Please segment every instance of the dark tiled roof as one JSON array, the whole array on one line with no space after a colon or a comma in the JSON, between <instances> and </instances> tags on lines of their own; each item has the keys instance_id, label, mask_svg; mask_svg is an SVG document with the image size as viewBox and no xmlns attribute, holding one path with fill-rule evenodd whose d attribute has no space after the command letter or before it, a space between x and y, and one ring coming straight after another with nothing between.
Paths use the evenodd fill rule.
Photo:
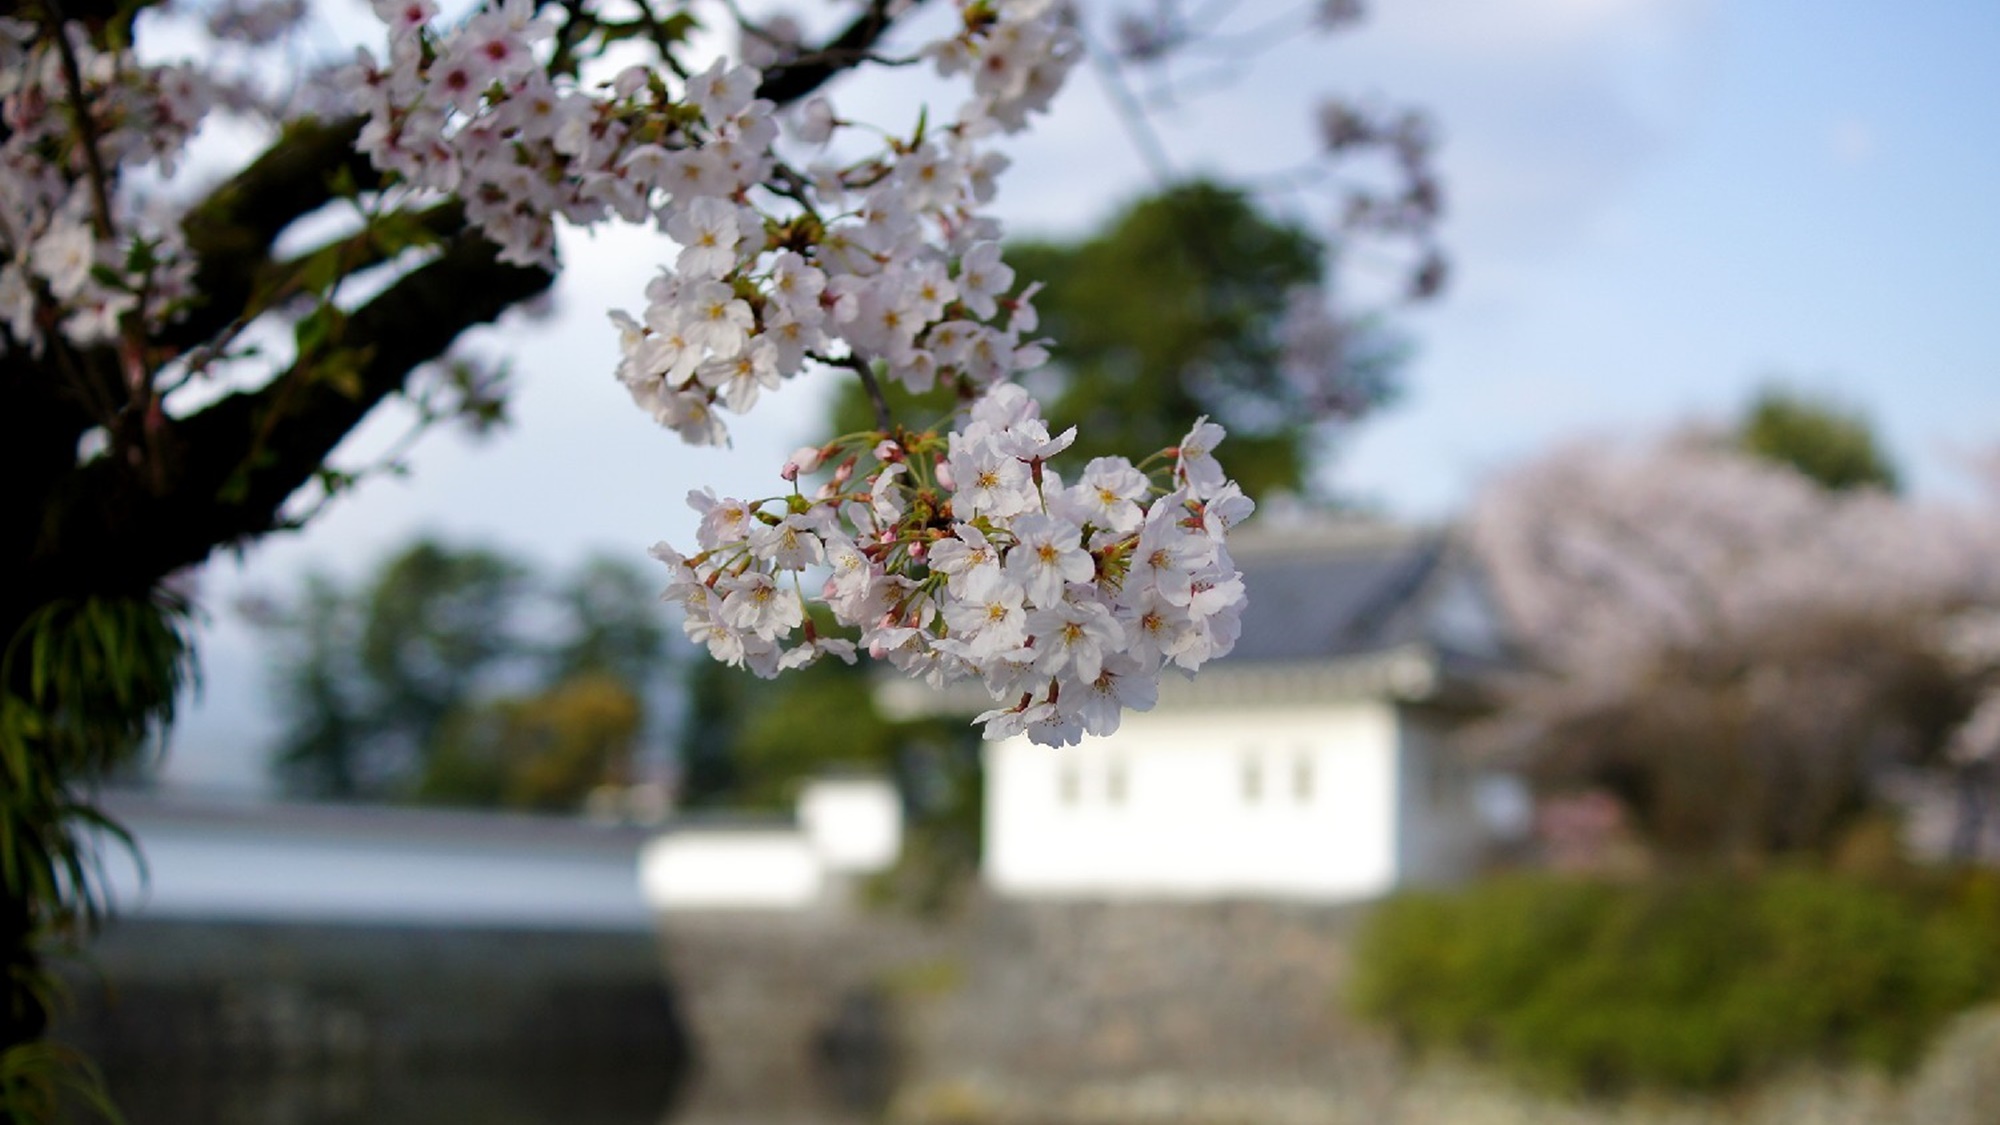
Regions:
<instances>
[{"instance_id":1,"label":"dark tiled roof","mask_svg":"<svg viewBox=\"0 0 2000 1125\"><path fill-rule=\"evenodd\" d=\"M1232 543L1232 554L1244 577L1248 601L1237 646L1227 660L1233 664L1327 660L1370 655L1412 645L1427 647L1442 660L1456 655L1499 659L1501 652L1482 587L1467 558L1442 531L1399 528L1370 521L1345 521L1300 527L1249 529Z\"/></svg>"},{"instance_id":2,"label":"dark tiled roof","mask_svg":"<svg viewBox=\"0 0 2000 1125\"><path fill-rule=\"evenodd\" d=\"M1233 554L1243 574L1248 598L1241 636L1230 660L1238 662L1291 661L1357 655L1392 648L1408 639L1397 635L1405 614L1397 612L1420 590L1437 563L1437 544L1430 536L1356 535L1350 537L1318 536L1281 544L1246 543Z\"/></svg>"}]
</instances>

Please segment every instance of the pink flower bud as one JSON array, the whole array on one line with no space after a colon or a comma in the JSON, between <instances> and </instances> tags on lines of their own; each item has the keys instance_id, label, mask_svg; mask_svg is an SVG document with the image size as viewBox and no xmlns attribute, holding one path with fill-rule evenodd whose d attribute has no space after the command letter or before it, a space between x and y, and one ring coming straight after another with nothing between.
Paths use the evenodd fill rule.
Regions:
<instances>
[{"instance_id":1,"label":"pink flower bud","mask_svg":"<svg viewBox=\"0 0 2000 1125\"><path fill-rule=\"evenodd\" d=\"M822 453L818 447L806 446L795 450L787 460L782 475L788 481L795 480L800 473L812 473L821 465Z\"/></svg>"},{"instance_id":2,"label":"pink flower bud","mask_svg":"<svg viewBox=\"0 0 2000 1125\"><path fill-rule=\"evenodd\" d=\"M935 468L935 477L940 487L950 491L956 491L955 478L947 461L939 460Z\"/></svg>"},{"instance_id":3,"label":"pink flower bud","mask_svg":"<svg viewBox=\"0 0 2000 1125\"><path fill-rule=\"evenodd\" d=\"M899 462L903 460L904 456L900 446L894 441L885 439L877 444L873 452L874 457L879 461L885 462Z\"/></svg>"}]
</instances>

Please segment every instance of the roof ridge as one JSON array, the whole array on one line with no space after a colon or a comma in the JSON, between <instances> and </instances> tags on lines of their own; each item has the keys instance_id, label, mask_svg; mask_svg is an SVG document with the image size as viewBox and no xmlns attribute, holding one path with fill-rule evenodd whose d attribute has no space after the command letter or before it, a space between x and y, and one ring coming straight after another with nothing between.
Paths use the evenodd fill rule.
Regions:
<instances>
[{"instance_id":1,"label":"roof ridge","mask_svg":"<svg viewBox=\"0 0 2000 1125\"><path fill-rule=\"evenodd\" d=\"M1443 539L1447 531L1439 526L1396 522L1375 517L1344 517L1303 522L1251 523L1232 530L1228 542L1232 558L1259 559L1334 554L1384 548L1417 546L1426 540Z\"/></svg>"}]
</instances>

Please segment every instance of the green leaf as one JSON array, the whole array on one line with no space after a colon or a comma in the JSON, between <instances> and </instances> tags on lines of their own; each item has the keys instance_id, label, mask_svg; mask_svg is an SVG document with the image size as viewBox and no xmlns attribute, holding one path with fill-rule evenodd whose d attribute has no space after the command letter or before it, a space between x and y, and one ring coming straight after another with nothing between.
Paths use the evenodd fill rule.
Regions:
<instances>
[{"instance_id":1,"label":"green leaf","mask_svg":"<svg viewBox=\"0 0 2000 1125\"><path fill-rule=\"evenodd\" d=\"M437 233L424 224L420 216L407 211L398 210L379 216L370 224L369 237L385 256L393 256L411 248L429 248L441 245L442 239Z\"/></svg>"},{"instance_id":2,"label":"green leaf","mask_svg":"<svg viewBox=\"0 0 2000 1125\"><path fill-rule=\"evenodd\" d=\"M359 195L359 189L352 168L346 164L340 164L329 173L326 182L331 193L337 198L352 199Z\"/></svg>"},{"instance_id":3,"label":"green leaf","mask_svg":"<svg viewBox=\"0 0 2000 1125\"><path fill-rule=\"evenodd\" d=\"M363 371L373 349L357 348L336 348L318 358L310 372L315 380L325 382L342 395L350 399L359 400L366 391Z\"/></svg>"},{"instance_id":4,"label":"green leaf","mask_svg":"<svg viewBox=\"0 0 2000 1125\"><path fill-rule=\"evenodd\" d=\"M130 273L143 276L149 274L159 266L160 262L156 252L158 243L154 240L145 238L134 238L128 245L125 264L125 269Z\"/></svg>"},{"instance_id":5,"label":"green leaf","mask_svg":"<svg viewBox=\"0 0 2000 1125\"><path fill-rule=\"evenodd\" d=\"M660 33L659 38L663 45L685 43L692 34L702 28L701 21L690 12L684 9L659 22Z\"/></svg>"},{"instance_id":6,"label":"green leaf","mask_svg":"<svg viewBox=\"0 0 2000 1125\"><path fill-rule=\"evenodd\" d=\"M344 264L345 248L343 244L335 243L317 249L300 264L297 275L299 283L305 291L323 296L330 295L345 273Z\"/></svg>"},{"instance_id":7,"label":"green leaf","mask_svg":"<svg viewBox=\"0 0 2000 1125\"><path fill-rule=\"evenodd\" d=\"M344 331L347 315L336 306L329 303L323 303L301 318L294 331L298 352L302 358L334 345Z\"/></svg>"}]
</instances>

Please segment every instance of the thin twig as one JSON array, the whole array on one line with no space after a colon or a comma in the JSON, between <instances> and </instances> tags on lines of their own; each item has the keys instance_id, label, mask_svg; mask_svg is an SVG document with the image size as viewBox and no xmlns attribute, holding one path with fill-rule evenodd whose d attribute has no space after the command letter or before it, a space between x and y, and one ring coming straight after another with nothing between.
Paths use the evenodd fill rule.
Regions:
<instances>
[{"instance_id":1,"label":"thin twig","mask_svg":"<svg viewBox=\"0 0 2000 1125\"><path fill-rule=\"evenodd\" d=\"M79 62L66 34L66 21L59 4L52 0L47 0L46 7L54 24L51 35L59 55L72 113L83 149L91 195L93 226L100 241L109 242L116 236L108 195L108 178L99 149L95 123L87 108Z\"/></svg>"},{"instance_id":2,"label":"thin twig","mask_svg":"<svg viewBox=\"0 0 2000 1125\"><path fill-rule=\"evenodd\" d=\"M80 64L67 34L68 24L58 0L43 0L52 24L51 33L63 70L65 85L85 162L92 207L93 228L99 243L115 245L116 231L110 204L109 179L100 151L98 130L85 95ZM145 343L141 319L147 294L144 288L134 294L136 306L119 317L121 366L131 400L130 427L134 453L141 464L146 460L147 430L155 422L156 402L145 360Z\"/></svg>"},{"instance_id":3,"label":"thin twig","mask_svg":"<svg viewBox=\"0 0 2000 1125\"><path fill-rule=\"evenodd\" d=\"M836 359L814 353L813 358L833 366L845 367L856 372L871 403L878 429L885 434L893 432L895 425L892 412L881 386L867 360L855 355L850 355Z\"/></svg>"},{"instance_id":4,"label":"thin twig","mask_svg":"<svg viewBox=\"0 0 2000 1125\"><path fill-rule=\"evenodd\" d=\"M1101 82L1111 99L1125 130L1156 180L1164 189L1177 179L1173 164L1145 108L1126 81L1116 57L1085 32L1087 51L1096 67Z\"/></svg>"}]
</instances>

